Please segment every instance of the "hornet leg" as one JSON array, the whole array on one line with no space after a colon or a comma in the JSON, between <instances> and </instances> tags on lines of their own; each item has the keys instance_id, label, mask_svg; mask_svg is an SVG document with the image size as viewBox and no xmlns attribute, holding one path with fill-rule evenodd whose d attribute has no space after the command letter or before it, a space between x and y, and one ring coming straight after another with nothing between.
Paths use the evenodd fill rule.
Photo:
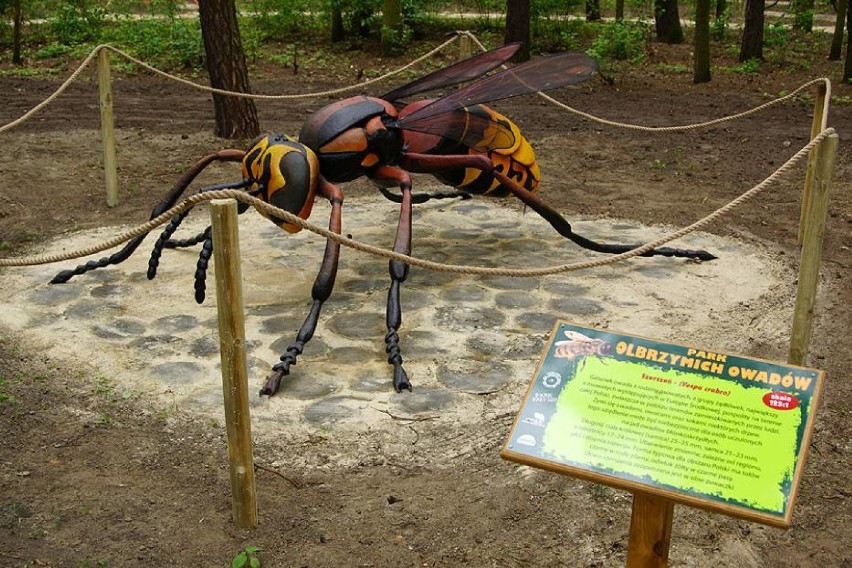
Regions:
<instances>
[{"instance_id":1,"label":"hornet leg","mask_svg":"<svg viewBox=\"0 0 852 568\"><path fill-rule=\"evenodd\" d=\"M398 260L392 260L388 262L391 283L388 294L386 320L388 330L385 339L388 362L394 367L393 383L394 389L398 392L412 389L406 372L403 367L398 331L402 323L402 313L400 297L401 284L406 280L410 266ZM411 250L412 224L412 204L413 200L411 179L407 172L397 168L382 166L375 171L371 179L381 185L398 185L402 194L400 202L400 214L393 251L409 255Z\"/></svg>"},{"instance_id":2,"label":"hornet leg","mask_svg":"<svg viewBox=\"0 0 852 568\"><path fill-rule=\"evenodd\" d=\"M461 167L467 167L489 172L514 195L546 220L559 234L584 248L597 252L616 254L630 251L640 246L599 243L574 233L568 221L534 194L522 187L499 171L495 170L491 161L483 154L478 155L436 156L407 153L400 162L401 166L410 172L431 173ZM709 252L701 250L679 249L667 247L660 247L647 252L640 256L659 256L692 258L707 261L717 258Z\"/></svg>"},{"instance_id":3,"label":"hornet leg","mask_svg":"<svg viewBox=\"0 0 852 568\"><path fill-rule=\"evenodd\" d=\"M260 391L260 395L272 396L279 390L282 379L289 374L290 366L297 364L297 358L302 352L305 345L313 336L316 329L321 309L324 303L331 295L334 285L338 267L340 244L328 239L321 267L312 287L312 304L309 313L300 329L294 342L287 347L280 358L280 362L273 366L272 372L267 378L265 385ZM318 181L320 185L319 190L324 197L328 198L332 206L332 210L329 222L329 230L341 234L341 225L343 194L339 188L320 177Z\"/></svg>"},{"instance_id":4,"label":"hornet leg","mask_svg":"<svg viewBox=\"0 0 852 568\"><path fill-rule=\"evenodd\" d=\"M157 217L175 204L191 182L209 165L215 161L231 162L236 161L241 161L245 153L239 150L224 150L204 157L192 166L180 179L163 201L155 207L151 214L150 219ZM52 284L65 283L73 277L95 269L121 263L132 255L148 234L143 234L132 239L120 250L109 256L82 264L73 269L60 271L50 282Z\"/></svg>"}]
</instances>

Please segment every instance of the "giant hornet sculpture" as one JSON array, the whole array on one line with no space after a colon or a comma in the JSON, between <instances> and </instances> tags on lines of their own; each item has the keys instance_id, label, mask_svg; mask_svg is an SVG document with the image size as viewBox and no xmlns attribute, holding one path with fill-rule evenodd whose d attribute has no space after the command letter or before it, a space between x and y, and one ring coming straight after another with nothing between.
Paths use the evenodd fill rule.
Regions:
<instances>
[{"instance_id":1,"label":"giant hornet sculpture","mask_svg":"<svg viewBox=\"0 0 852 568\"><path fill-rule=\"evenodd\" d=\"M485 75L509 59L520 45L509 44L439 70L378 97L355 96L329 104L308 117L297 140L281 134L264 135L254 140L247 151L225 150L206 157L191 168L152 213L152 219L176 203L191 181L213 161L242 161L242 181L208 187L198 191L236 187L306 220L318 195L331 203L329 230L340 234L344 195L337 184L365 176L375 183L385 197L401 204L393 251L411 254L412 205L437 197L481 195L495 197L515 196L550 223L558 233L582 247L604 253L622 253L639 246L597 243L574 233L569 222L535 195L541 177L532 148L513 122L484 103L588 81L597 68L593 59L574 52L544 57L489 75ZM320 270L312 288L312 306L294 341L284 351L260 393L272 396L314 334L323 304L330 297L337 272L340 244L328 239ZM412 388L403 366L398 332L401 325L400 289L408 274L408 264L392 259L389 264L391 283L388 295L386 347L396 392ZM147 277L154 278L163 249L203 244L196 271L196 301L204 301L206 270L213 247L209 229L188 240L171 240L186 213L171 220L153 248ZM126 260L140 244L145 235L131 241L115 254L59 273L51 283L65 282L75 275ZM410 173L428 173L458 190L455 194L413 195ZM468 81L472 84L436 100L427 99L404 105L403 98ZM708 252L662 247L644 254L710 260L717 258ZM270 219L285 231L295 233L301 228L276 217ZM398 186L399 195L388 190ZM241 203L240 213L249 208Z\"/></svg>"}]
</instances>

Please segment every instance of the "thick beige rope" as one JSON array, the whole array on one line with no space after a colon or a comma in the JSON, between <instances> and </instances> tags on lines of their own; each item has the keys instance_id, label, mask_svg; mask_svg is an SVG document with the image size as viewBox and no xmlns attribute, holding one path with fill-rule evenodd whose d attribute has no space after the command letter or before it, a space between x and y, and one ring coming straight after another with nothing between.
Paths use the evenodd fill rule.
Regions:
<instances>
[{"instance_id":1,"label":"thick beige rope","mask_svg":"<svg viewBox=\"0 0 852 568\"><path fill-rule=\"evenodd\" d=\"M824 103L822 130L826 129L828 110L831 92L831 84L829 78L819 78L807 82L788 94L743 112L719 118L704 122L686 125L651 127L613 121L595 116L576 109L551 97L545 93L537 92L538 96L562 109L597 123L620 128L649 132L673 132L705 128L722 123L736 120L763 111L770 107L784 102L794 97L802 91L816 84L824 83L826 87L826 97ZM469 36L483 52L488 50L472 33L468 32L464 35Z\"/></svg>"},{"instance_id":2,"label":"thick beige rope","mask_svg":"<svg viewBox=\"0 0 852 568\"><path fill-rule=\"evenodd\" d=\"M199 84L165 72L158 69L110 45L102 45L95 49L107 49L120 55L140 66L154 73L196 89L217 94L262 100L289 100L328 96L361 89L367 86L383 81L412 67L433 56L455 41L458 36L454 36L427 53L396 69L377 77L356 84L329 90L301 94L279 95L268 95L228 91Z\"/></svg>"},{"instance_id":3,"label":"thick beige rope","mask_svg":"<svg viewBox=\"0 0 852 568\"><path fill-rule=\"evenodd\" d=\"M512 269L455 265L439 263L400 254L393 251L370 245L348 238L313 224L261 200L253 197L240 190L217 190L193 195L152 220L103 243L75 251L58 254L29 257L0 259L0 266L21 266L47 264L91 255L114 247L132 238L146 233L167 222L174 216L204 201L231 198L249 204L262 213L279 218L348 247L372 254L402 261L410 265L439 271L469 274L520 277L543 276L602 266L637 256L709 225L725 214L756 196L784 175L809 154L814 147L827 137L836 133L832 127L824 130L764 180L729 203L696 222L673 233L659 238L627 252L596 259L534 269Z\"/></svg>"},{"instance_id":4,"label":"thick beige rope","mask_svg":"<svg viewBox=\"0 0 852 568\"><path fill-rule=\"evenodd\" d=\"M59 88L46 99L31 109L19 118L7 124L0 126L0 133L13 128L26 121L61 95L89 64L95 57L101 46L93 50L88 56Z\"/></svg>"},{"instance_id":5,"label":"thick beige rope","mask_svg":"<svg viewBox=\"0 0 852 568\"><path fill-rule=\"evenodd\" d=\"M359 90L369 85L382 81L416 65L431 57L455 41L457 34L422 56L402 66L383 75L357 84L330 90L292 95L268 95L234 92L214 88L198 84L162 71L108 44L103 44L96 47L92 51L62 85L46 99L15 120L4 125L0 125L0 133L13 128L25 122L60 96L78 77L97 55L102 50L109 50L156 74L194 88L213 93L246 98L269 100L287 100L329 96L355 90Z\"/></svg>"}]
</instances>

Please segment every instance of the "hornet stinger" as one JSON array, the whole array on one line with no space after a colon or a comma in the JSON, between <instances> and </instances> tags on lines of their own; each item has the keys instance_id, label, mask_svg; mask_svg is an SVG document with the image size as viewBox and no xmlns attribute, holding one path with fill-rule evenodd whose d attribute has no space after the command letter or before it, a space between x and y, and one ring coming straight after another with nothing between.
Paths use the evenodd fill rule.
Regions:
<instances>
[{"instance_id":1,"label":"hornet stinger","mask_svg":"<svg viewBox=\"0 0 852 568\"><path fill-rule=\"evenodd\" d=\"M487 76L516 52L520 44L508 44L428 74L379 97L356 96L331 103L312 114L303 125L298 141L283 134L263 135L254 140L247 151L224 150L204 158L187 171L164 200L152 211L152 218L173 206L197 175L213 161L241 161L242 180L203 188L198 192L235 187L306 220L317 196L331 203L329 230L340 234L344 195L338 185L366 175L386 198L401 204L393 251L411 254L413 205L433 198L482 196L495 197L514 196L545 219L559 234L584 248L601 253L623 253L639 246L595 242L575 233L566 219L535 195L541 176L531 145L512 121L484 104L490 102L585 82L596 72L596 62L584 54L570 53L541 57ZM319 271L312 287L312 306L294 341L287 346L260 393L273 396L316 330L322 306L333 292L341 245L328 239ZM403 362L398 332L402 322L400 289L408 274L409 265L392 259L388 264L391 280L387 303L386 353L393 368L393 387L398 391L412 389ZM188 212L173 218L156 241L149 262L148 279L154 278L163 249L202 245L195 276L196 301L204 301L206 273L213 246L210 228L192 238L178 241L171 238ZM122 262L132 254L144 238L142 234L113 255L60 272L51 282L60 283L90 270ZM457 189L453 194L413 194L410 173L431 173L442 183ZM717 258L706 251L660 247L644 254L707 260ZM437 99L425 99L406 104L401 100L428 91L465 83L471 84ZM301 228L276 218L269 219L284 230L293 234ZM240 203L240 213L249 207Z\"/></svg>"}]
</instances>

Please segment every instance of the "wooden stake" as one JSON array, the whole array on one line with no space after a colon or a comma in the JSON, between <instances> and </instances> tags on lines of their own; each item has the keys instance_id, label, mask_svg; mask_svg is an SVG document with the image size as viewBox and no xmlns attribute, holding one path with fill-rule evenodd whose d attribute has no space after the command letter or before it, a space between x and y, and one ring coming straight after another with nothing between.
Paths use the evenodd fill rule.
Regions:
<instances>
[{"instance_id":1,"label":"wooden stake","mask_svg":"<svg viewBox=\"0 0 852 568\"><path fill-rule=\"evenodd\" d=\"M249 408L244 317L238 233L237 204L234 199L212 201L210 205L214 251L215 272L225 415L232 496L232 515L235 526L239 528L253 528L257 526L257 509Z\"/></svg>"},{"instance_id":2,"label":"wooden stake","mask_svg":"<svg viewBox=\"0 0 852 568\"><path fill-rule=\"evenodd\" d=\"M627 555L627 568L664 568L668 566L668 557L671 538L674 503L667 499L636 491L634 494Z\"/></svg>"},{"instance_id":3,"label":"wooden stake","mask_svg":"<svg viewBox=\"0 0 852 568\"><path fill-rule=\"evenodd\" d=\"M467 59L471 57L473 53L473 42L470 36L466 34L459 34L459 60Z\"/></svg>"},{"instance_id":4,"label":"wooden stake","mask_svg":"<svg viewBox=\"0 0 852 568\"><path fill-rule=\"evenodd\" d=\"M803 203L803 233L800 266L788 361L792 364L801 365L805 363L810 340L822 251L822 244L828 208L829 189L834 169L838 143L838 134L832 134L825 139L814 149L815 163L812 188L807 201Z\"/></svg>"},{"instance_id":5,"label":"wooden stake","mask_svg":"<svg viewBox=\"0 0 852 568\"><path fill-rule=\"evenodd\" d=\"M98 53L98 68L99 100L104 161L106 193L106 201L108 207L116 206L119 202L116 149L114 129L113 108L113 97L112 93L109 54L107 50L102 48Z\"/></svg>"},{"instance_id":6,"label":"wooden stake","mask_svg":"<svg viewBox=\"0 0 852 568\"><path fill-rule=\"evenodd\" d=\"M814 170L816 166L816 148L810 154L808 160L802 199L803 204L801 213L798 240L799 244L803 243L805 220L807 213L806 204L810 201L813 188L814 179ZM825 105L827 93L827 85L824 81L817 89L810 137L812 141L820 132L826 129L827 121L826 110Z\"/></svg>"}]
</instances>

